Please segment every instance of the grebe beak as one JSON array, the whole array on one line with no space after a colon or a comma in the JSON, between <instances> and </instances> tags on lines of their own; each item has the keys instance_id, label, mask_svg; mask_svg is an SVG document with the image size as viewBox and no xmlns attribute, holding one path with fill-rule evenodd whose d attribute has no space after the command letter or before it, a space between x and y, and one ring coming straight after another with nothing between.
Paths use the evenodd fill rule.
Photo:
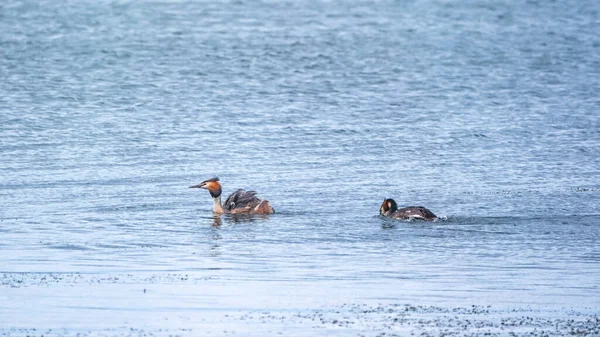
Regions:
<instances>
[{"instance_id":1,"label":"grebe beak","mask_svg":"<svg viewBox=\"0 0 600 337\"><path fill-rule=\"evenodd\" d=\"M202 188L206 185L202 183L200 184L191 186L188 188Z\"/></svg>"}]
</instances>

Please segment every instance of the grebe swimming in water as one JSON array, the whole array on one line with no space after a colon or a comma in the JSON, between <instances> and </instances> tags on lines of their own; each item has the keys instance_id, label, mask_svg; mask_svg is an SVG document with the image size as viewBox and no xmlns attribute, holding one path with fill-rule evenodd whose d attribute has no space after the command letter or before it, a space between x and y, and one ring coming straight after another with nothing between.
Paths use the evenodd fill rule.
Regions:
<instances>
[{"instance_id":1,"label":"grebe swimming in water","mask_svg":"<svg viewBox=\"0 0 600 337\"><path fill-rule=\"evenodd\" d=\"M400 219L410 220L415 219L419 219L427 221L432 221L438 218L436 215L426 208L422 206L412 206L399 209L396 203L393 199L385 199L380 209L380 215L393 218Z\"/></svg>"},{"instance_id":2,"label":"grebe swimming in water","mask_svg":"<svg viewBox=\"0 0 600 337\"><path fill-rule=\"evenodd\" d=\"M230 195L226 200L224 204L221 204L221 186L219 182L219 178L215 177L204 181L197 185L191 186L189 188L200 188L207 189L213 198L213 212L219 214L269 214L274 213L274 209L269 204L269 200L262 200L256 197L256 192L239 189Z\"/></svg>"}]
</instances>

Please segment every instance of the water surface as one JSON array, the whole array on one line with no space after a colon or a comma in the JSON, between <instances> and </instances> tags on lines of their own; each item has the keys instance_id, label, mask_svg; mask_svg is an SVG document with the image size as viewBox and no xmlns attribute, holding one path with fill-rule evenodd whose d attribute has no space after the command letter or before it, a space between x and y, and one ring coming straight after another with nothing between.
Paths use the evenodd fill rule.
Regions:
<instances>
[{"instance_id":1,"label":"water surface","mask_svg":"<svg viewBox=\"0 0 600 337\"><path fill-rule=\"evenodd\" d=\"M562 324L572 318L590 323L599 314L600 254L600 120L598 116L600 84L600 7L596 1L498 1L493 3L434 1L277 2L211 1L69 1L61 3L10 0L0 5L0 308L0 335L143 335L230 335L346 335L423 332L423 327L393 324L393 315L410 305L417 316L428 319L473 306L488 308L495 327L513 311L542 320L517 333L553 326L557 335L579 331ZM278 213L265 218L213 218L207 191L186 188L217 174L226 195L238 188L253 189L270 201ZM376 217L381 201L391 196L401 205L424 204L443 219L434 223L390 222ZM447 319L431 332L482 333L488 330L454 326ZM340 326L335 312L346 313L354 323ZM594 335L597 320L578 333ZM311 322L321 313L327 317L319 327ZM359 307L376 316L363 316Z\"/></svg>"}]
</instances>

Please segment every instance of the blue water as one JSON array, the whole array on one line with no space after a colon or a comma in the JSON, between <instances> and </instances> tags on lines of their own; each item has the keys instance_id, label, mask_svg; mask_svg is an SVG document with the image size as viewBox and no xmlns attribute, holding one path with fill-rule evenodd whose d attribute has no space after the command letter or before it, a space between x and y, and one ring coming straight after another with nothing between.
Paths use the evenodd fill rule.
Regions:
<instances>
[{"instance_id":1,"label":"blue water","mask_svg":"<svg viewBox=\"0 0 600 337\"><path fill-rule=\"evenodd\" d=\"M295 1L7 1L0 3L0 334L11 335L11 329L63 329L63 334L121 335L135 327L160 336L164 328L183 335L242 333L247 326L224 318L227 312L317 310L345 305L410 304L453 308L473 305L600 313L600 34L600 3L596 1ZM238 188L252 189L271 202L277 213L265 218L213 218L209 193L186 187L219 175L226 196ZM435 223L391 222L377 217L381 201L392 196L400 206L423 204L443 219ZM289 334L315 336L323 332L303 323ZM253 320L248 329L262 336L276 334ZM335 335L366 333L334 329Z\"/></svg>"}]
</instances>

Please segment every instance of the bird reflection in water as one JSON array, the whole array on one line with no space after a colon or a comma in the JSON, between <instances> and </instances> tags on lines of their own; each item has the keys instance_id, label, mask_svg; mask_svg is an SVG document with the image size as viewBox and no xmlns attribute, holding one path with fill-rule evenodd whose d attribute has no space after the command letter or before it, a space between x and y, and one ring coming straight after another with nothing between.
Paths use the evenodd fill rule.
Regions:
<instances>
[{"instance_id":1,"label":"bird reflection in water","mask_svg":"<svg viewBox=\"0 0 600 337\"><path fill-rule=\"evenodd\" d=\"M220 228L222 226L223 222L223 220L221 216L219 215L214 215L210 218L212 219L212 223L211 226L216 228Z\"/></svg>"},{"instance_id":2,"label":"bird reflection in water","mask_svg":"<svg viewBox=\"0 0 600 337\"><path fill-rule=\"evenodd\" d=\"M229 225L236 224L253 223L259 221L267 220L269 217L268 215L246 214L234 214L220 215L216 214L210 217L211 221L211 226L215 228L221 228L224 223Z\"/></svg>"}]
</instances>

